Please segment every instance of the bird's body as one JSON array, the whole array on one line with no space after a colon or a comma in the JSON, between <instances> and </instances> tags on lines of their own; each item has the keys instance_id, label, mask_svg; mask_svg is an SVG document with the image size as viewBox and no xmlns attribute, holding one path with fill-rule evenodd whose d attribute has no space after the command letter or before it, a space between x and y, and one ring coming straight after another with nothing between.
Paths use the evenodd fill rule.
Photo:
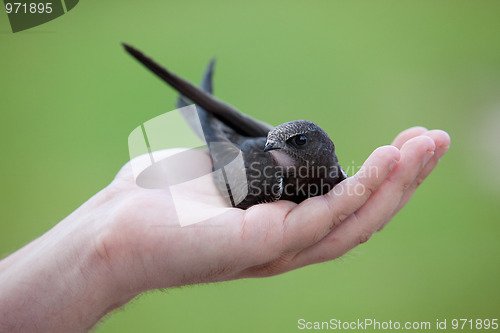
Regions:
<instances>
[{"instance_id":1,"label":"bird's body","mask_svg":"<svg viewBox=\"0 0 500 333\"><path fill-rule=\"evenodd\" d=\"M213 163L213 170L224 170L214 174L214 179L222 194L226 196L234 207L246 209L256 204L281 200L288 200L298 203L310 197L325 194L347 176L338 164L334 144L326 133L315 123L303 120L294 121L282 124L274 128L270 125L250 117L213 97L212 80L214 61L210 62L202 81L200 89L165 69L137 50L124 44L127 51L181 94L177 103L177 107L183 107L193 103L197 105L198 116L203 132L197 134L206 141ZM231 163L238 155L242 155L244 170L239 167L231 167ZM186 119L196 133L197 127L192 125L192 119Z\"/></svg>"}]
</instances>

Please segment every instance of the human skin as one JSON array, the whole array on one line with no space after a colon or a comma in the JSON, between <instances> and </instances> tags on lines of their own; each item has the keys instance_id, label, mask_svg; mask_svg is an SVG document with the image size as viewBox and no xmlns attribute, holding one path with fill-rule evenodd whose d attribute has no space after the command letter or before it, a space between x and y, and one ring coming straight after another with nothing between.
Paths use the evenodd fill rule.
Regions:
<instances>
[{"instance_id":1,"label":"human skin","mask_svg":"<svg viewBox=\"0 0 500 333\"><path fill-rule=\"evenodd\" d=\"M220 207L217 189L213 181L203 181L188 187L176 197L175 208L169 189L146 189L136 186L130 164L125 165L111 184L98 193L46 233L0 262L0 332L85 332L92 328L104 315L126 303L144 291L199 283L216 282L243 278L272 276L308 265L338 258L356 246L367 241L376 231L381 230L410 199L417 188L431 172L451 144L448 134L439 130L428 131L421 127L414 127L400 133L391 146L378 147L365 162L359 172L345 180L326 195L308 199L299 205L286 201L257 205L246 210ZM174 210L182 206L217 214L205 221L186 227L180 227ZM198 152L194 162L210 171L211 163L207 153Z\"/></svg>"}]
</instances>

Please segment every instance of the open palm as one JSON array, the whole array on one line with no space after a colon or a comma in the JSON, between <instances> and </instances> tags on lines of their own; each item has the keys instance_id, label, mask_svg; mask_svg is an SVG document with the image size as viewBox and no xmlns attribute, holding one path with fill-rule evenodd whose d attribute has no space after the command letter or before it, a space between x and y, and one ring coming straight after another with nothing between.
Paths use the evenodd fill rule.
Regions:
<instances>
[{"instance_id":1,"label":"open palm","mask_svg":"<svg viewBox=\"0 0 500 333\"><path fill-rule=\"evenodd\" d=\"M187 165L176 170L161 170L167 174L168 187L156 189L144 189L137 185L129 164L124 167L113 182L105 190L114 202L110 232L103 245L118 276L133 276L134 287L143 290L197 283L221 281L239 278L275 275L310 264L331 260L340 257L354 247L366 241L377 231L383 228L408 201L416 189L434 168L451 143L449 136L441 130L428 131L420 126L401 132L390 146L383 146L374 151L357 174L345 180L326 195L315 197L298 204L283 200L272 203L256 205L246 210L228 207L210 176L211 162L207 154L201 151L191 153ZM183 183L190 173L189 166L202 169L207 176ZM166 156L179 151L165 151Z\"/></svg>"}]
</instances>

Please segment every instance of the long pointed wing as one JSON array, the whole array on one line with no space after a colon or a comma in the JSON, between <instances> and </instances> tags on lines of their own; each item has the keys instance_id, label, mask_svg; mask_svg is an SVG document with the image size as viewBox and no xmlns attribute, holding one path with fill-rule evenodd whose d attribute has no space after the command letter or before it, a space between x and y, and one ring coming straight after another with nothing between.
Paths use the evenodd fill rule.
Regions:
<instances>
[{"instance_id":1,"label":"long pointed wing","mask_svg":"<svg viewBox=\"0 0 500 333\"><path fill-rule=\"evenodd\" d=\"M167 70L139 51L129 45L123 44L126 50L140 62L181 94L191 100L196 104L212 114L240 134L251 137L267 136L268 133L272 126L248 116L240 112L233 107L219 100L208 93L190 83Z\"/></svg>"},{"instance_id":2,"label":"long pointed wing","mask_svg":"<svg viewBox=\"0 0 500 333\"><path fill-rule=\"evenodd\" d=\"M223 123L221 121L217 121L219 124L209 121L209 117L214 117L199 105L197 107L197 113L193 114L189 112L180 112L186 121L193 131L202 139L207 139L205 135L198 125L199 122L202 122L202 126L219 126ZM212 84L213 70L215 62L215 59L212 59L208 65L203 76L202 81L200 86L202 90L212 95L213 93ZM178 108L182 108L191 104L193 104L193 102L182 95L179 96L176 103Z\"/></svg>"}]
</instances>

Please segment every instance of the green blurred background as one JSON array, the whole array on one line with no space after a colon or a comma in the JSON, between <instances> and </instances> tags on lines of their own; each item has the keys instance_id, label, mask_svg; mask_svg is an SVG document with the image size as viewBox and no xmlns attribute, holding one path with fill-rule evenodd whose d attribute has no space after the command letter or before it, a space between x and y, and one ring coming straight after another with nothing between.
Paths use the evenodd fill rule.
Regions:
<instances>
[{"instance_id":1,"label":"green blurred background","mask_svg":"<svg viewBox=\"0 0 500 333\"><path fill-rule=\"evenodd\" d=\"M500 318L500 147L500 1L249 1L98 1L82 0L72 11L51 22L23 32L12 34L5 12L0 13L0 134L2 154L1 183L0 255L5 256L45 232L107 184L128 158L127 135L143 122L174 108L175 93L145 70L121 49L122 40L139 48L184 77L197 83L210 57L217 56L215 95L250 114L274 124L304 118L317 122L334 138L342 165L359 166L375 147L389 143L400 130L416 125L447 130L453 139L450 151L407 206L384 231L339 260L302 269L272 278L246 280L147 293L113 314L97 327L97 332L196 332L200 331L297 332L297 320L326 321L333 317L345 321L360 318L400 321L431 321L458 318Z\"/></svg>"}]
</instances>

